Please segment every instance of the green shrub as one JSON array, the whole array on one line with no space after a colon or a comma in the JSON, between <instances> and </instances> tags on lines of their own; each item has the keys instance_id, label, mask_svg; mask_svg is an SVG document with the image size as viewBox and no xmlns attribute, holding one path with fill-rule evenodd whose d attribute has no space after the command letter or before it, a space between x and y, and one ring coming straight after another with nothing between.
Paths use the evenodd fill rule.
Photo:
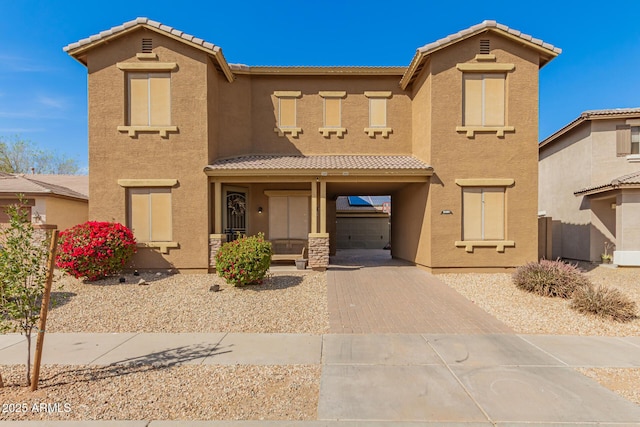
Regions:
<instances>
[{"instance_id":1,"label":"green shrub","mask_svg":"<svg viewBox=\"0 0 640 427\"><path fill-rule=\"evenodd\" d=\"M585 314L593 314L600 317L620 322L627 322L636 318L636 303L618 290L600 285L596 289L592 286L588 286L578 289L574 294L570 307L579 312Z\"/></svg>"},{"instance_id":2,"label":"green shrub","mask_svg":"<svg viewBox=\"0 0 640 427\"><path fill-rule=\"evenodd\" d=\"M243 236L237 240L223 244L216 256L216 271L218 275L224 278L227 282L236 286L241 286L261 283L269 268L272 254L271 242L265 241L263 233L259 233L258 235L249 237Z\"/></svg>"},{"instance_id":3,"label":"green shrub","mask_svg":"<svg viewBox=\"0 0 640 427\"><path fill-rule=\"evenodd\" d=\"M514 284L519 288L542 296L553 297L567 298L571 297L575 290L590 286L588 278L581 273L577 267L560 261L541 260L540 262L532 262L518 268L513 277Z\"/></svg>"}]
</instances>

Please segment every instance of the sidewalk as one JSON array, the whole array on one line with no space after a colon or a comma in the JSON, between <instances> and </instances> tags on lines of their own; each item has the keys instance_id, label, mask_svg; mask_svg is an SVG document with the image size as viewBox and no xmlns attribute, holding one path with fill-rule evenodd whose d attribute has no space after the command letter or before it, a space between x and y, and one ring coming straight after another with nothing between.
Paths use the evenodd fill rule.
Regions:
<instances>
[{"instance_id":1,"label":"sidewalk","mask_svg":"<svg viewBox=\"0 0 640 427\"><path fill-rule=\"evenodd\" d=\"M608 367L617 368L640 367L640 337L594 337L494 334L480 335L434 334L329 335L212 333L208 334L46 334L43 364L96 365L137 363L186 364L252 364L259 365L322 364L322 371L317 421L309 422L262 421L172 422L167 421L55 422L0 422L0 426L153 426L338 426L412 426L425 425L504 426L558 424L587 425L592 424L640 426L640 407L620 397L575 371L575 367ZM18 335L0 335L0 364L22 364L26 341Z\"/></svg>"}]
</instances>

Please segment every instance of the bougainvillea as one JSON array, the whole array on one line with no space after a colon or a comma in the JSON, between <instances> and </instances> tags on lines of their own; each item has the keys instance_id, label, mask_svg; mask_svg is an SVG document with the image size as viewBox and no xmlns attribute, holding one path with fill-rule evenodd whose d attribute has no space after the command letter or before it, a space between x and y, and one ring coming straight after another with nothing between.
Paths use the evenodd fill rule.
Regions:
<instances>
[{"instance_id":1,"label":"bougainvillea","mask_svg":"<svg viewBox=\"0 0 640 427\"><path fill-rule=\"evenodd\" d=\"M136 242L131 230L119 223L89 221L66 230L60 233L58 252L56 263L57 267L77 278L84 277L91 281L119 273L126 265L136 251Z\"/></svg>"},{"instance_id":2,"label":"bougainvillea","mask_svg":"<svg viewBox=\"0 0 640 427\"><path fill-rule=\"evenodd\" d=\"M234 241L223 244L216 256L216 271L218 275L224 278L227 282L236 286L240 286L260 283L265 276L270 266L272 252L271 243L264 240L264 235L260 233L256 236L248 237L244 236Z\"/></svg>"}]
</instances>

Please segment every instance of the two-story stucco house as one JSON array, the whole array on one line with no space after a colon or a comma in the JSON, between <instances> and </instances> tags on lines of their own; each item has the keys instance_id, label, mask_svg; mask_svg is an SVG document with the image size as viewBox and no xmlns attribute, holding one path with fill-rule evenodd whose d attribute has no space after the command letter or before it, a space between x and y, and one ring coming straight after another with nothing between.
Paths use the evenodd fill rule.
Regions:
<instances>
[{"instance_id":1,"label":"two-story stucco house","mask_svg":"<svg viewBox=\"0 0 640 427\"><path fill-rule=\"evenodd\" d=\"M545 215L552 218L552 257L599 262L606 243L615 247L613 262L623 266L640 266L640 108L588 111L541 142L539 148L539 208Z\"/></svg>"},{"instance_id":2,"label":"two-story stucco house","mask_svg":"<svg viewBox=\"0 0 640 427\"><path fill-rule=\"evenodd\" d=\"M336 246L336 197L356 195L390 195L393 203L391 255L434 271L510 269L537 258L537 199L538 83L539 69L560 53L560 49L493 21L487 21L419 48L407 67L380 67L248 66L228 63L218 46L146 18L139 18L64 47L65 51L87 68L90 186L89 216L93 219L118 221L131 226L141 247L135 261L137 268L176 268L183 271L211 271L217 250L230 233L265 234L268 239L306 239L310 267L323 270Z\"/></svg>"}]
</instances>

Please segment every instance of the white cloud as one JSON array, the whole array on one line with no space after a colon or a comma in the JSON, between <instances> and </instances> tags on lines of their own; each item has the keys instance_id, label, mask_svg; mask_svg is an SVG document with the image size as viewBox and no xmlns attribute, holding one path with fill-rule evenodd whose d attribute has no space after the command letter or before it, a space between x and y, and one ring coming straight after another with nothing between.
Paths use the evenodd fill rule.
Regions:
<instances>
[{"instance_id":1,"label":"white cloud","mask_svg":"<svg viewBox=\"0 0 640 427\"><path fill-rule=\"evenodd\" d=\"M37 100L38 102L46 107L49 107L57 109L65 109L66 107L66 102L62 99L52 97L44 95L40 95Z\"/></svg>"}]
</instances>

